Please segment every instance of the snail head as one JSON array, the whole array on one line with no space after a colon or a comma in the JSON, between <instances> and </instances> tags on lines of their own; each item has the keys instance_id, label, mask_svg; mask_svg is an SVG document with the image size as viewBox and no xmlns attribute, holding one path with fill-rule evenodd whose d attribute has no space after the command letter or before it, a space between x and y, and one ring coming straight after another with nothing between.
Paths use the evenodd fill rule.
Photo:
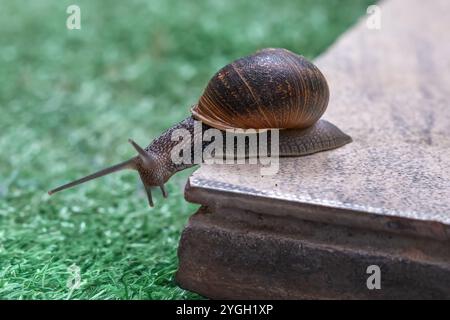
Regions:
<instances>
[{"instance_id":1,"label":"snail head","mask_svg":"<svg viewBox=\"0 0 450 320\"><path fill-rule=\"evenodd\" d=\"M86 182L121 170L130 169L138 171L140 177L147 195L148 201L150 206L153 207L154 205L152 197L151 189L158 186L161 190L164 197L167 198L167 193L163 183L167 180L156 156L149 151L144 149L131 139L128 139L129 143L133 146L138 153L137 156L123 162L101 170L79 179L73 181L48 191L48 194L51 195L55 193L75 186Z\"/></svg>"}]
</instances>

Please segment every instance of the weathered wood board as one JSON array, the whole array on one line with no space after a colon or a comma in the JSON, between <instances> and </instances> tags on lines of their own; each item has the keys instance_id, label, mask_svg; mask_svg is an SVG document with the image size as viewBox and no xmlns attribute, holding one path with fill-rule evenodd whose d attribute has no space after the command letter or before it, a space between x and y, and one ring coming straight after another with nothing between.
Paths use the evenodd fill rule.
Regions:
<instances>
[{"instance_id":1,"label":"weathered wood board","mask_svg":"<svg viewBox=\"0 0 450 320\"><path fill-rule=\"evenodd\" d=\"M382 263L396 271L386 277L398 278L400 272L412 272L400 283L375 297L450 297L450 34L450 1L388 0L381 3L381 30L368 30L365 19L345 34L324 54L315 61L329 82L331 95L329 107L324 117L352 136L354 142L339 149L298 158L281 158L278 175L261 176L259 167L252 165L203 166L190 177L186 190L186 199L207 206L191 220L181 240L178 279L182 286L212 297L278 297L282 298L315 297L373 297L375 293L354 288L360 280L338 279L336 283L328 279L333 270L299 271L297 286L310 283L311 277L316 277L323 287L295 289L283 284L283 266L277 272L279 285L270 280L271 275L256 263L249 269L227 269L227 250L237 254L232 242L213 241L208 245L208 236L217 239L242 231L242 239L233 242L242 249L242 265L246 262L245 234L256 235L266 232L258 219L277 217L289 225L295 225L297 220L312 222L330 234L329 243L321 238L320 244L332 247L338 242L335 254L344 257L333 262L348 264L343 252L354 243L363 257L352 264L361 268L373 257L390 256ZM407 271L405 265L417 263L437 267L436 279L426 282L427 267ZM319 231L312 228L292 241L316 243ZM238 282L245 279L233 277L232 272L253 272L254 281L239 287ZM194 247L195 232L208 234L200 251ZM274 222L279 228L270 231L275 239L284 237L282 224ZM345 230L361 237L345 240L335 230ZM310 259L323 259L323 264L332 261L312 249ZM213 282L211 266L223 270L215 274L222 280ZM246 221L244 230L230 221L239 216L236 221ZM292 261L292 255L278 257L280 264ZM221 291L209 285L208 281L226 287ZM401 286L412 284L414 289L405 288L402 296ZM210 266L202 259L194 260L201 255L210 261ZM348 265L348 273L359 271ZM295 268L288 267L284 272L295 272ZM280 241L278 250L287 249ZM258 254L265 254L264 249L259 247ZM266 248L275 251L276 245ZM269 282L274 289L266 288ZM286 275L290 282L295 281Z\"/></svg>"}]
</instances>

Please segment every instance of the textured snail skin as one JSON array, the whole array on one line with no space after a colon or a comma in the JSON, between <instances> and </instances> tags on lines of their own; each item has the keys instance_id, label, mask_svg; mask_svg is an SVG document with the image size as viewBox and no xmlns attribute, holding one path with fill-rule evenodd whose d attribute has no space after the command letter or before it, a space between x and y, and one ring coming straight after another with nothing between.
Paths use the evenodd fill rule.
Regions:
<instances>
[{"instance_id":1,"label":"textured snail skin","mask_svg":"<svg viewBox=\"0 0 450 320\"><path fill-rule=\"evenodd\" d=\"M327 121L323 120L319 120L309 128L305 129L288 129L279 131L279 157L294 157L307 155L340 147L352 141L351 137L344 133L334 125ZM180 129L186 129L190 137L194 137L194 127L195 119L192 117L188 117L163 133L150 144L145 150L154 156L158 164L152 170L146 169L139 157L135 158L138 164L137 169L143 181L151 185L162 185L175 173L195 165L194 160L194 142L191 138L191 164L184 163L176 164L171 160L171 153L174 147L178 145L179 141L173 141L172 136L174 131ZM211 143L202 141L201 153ZM202 134L211 127L203 123L202 128ZM267 149L270 150L270 139L268 139ZM246 140L246 149L248 152L248 140ZM221 131L224 136L226 131Z\"/></svg>"},{"instance_id":2,"label":"textured snail skin","mask_svg":"<svg viewBox=\"0 0 450 320\"><path fill-rule=\"evenodd\" d=\"M164 184L174 173L192 166L197 162L194 157L190 163L176 163L171 159L173 148L180 144L178 140L173 140L173 132L180 128L193 139L183 139L183 143L188 143L193 158L196 151L203 153L204 148L211 143L202 141L195 143L194 139L201 139L202 135L195 134L195 120L201 120L202 131L213 128L221 130L237 128L244 129L280 129L279 134L279 157L301 156L340 147L352 141L350 137L329 122L319 119L325 111L329 101L329 89L325 78L318 68L301 56L284 49L264 49L254 54L237 60L224 67L212 77L197 104L191 110L193 115L170 128L153 141L147 148L143 149L133 141L129 140L139 155L121 163L94 173L51 190L49 194L54 193L123 169L132 169L138 171L147 193L150 206L154 206L150 187L159 186L166 198ZM201 145L201 150L196 150L196 145ZM223 150L225 154L230 150Z\"/></svg>"}]
</instances>

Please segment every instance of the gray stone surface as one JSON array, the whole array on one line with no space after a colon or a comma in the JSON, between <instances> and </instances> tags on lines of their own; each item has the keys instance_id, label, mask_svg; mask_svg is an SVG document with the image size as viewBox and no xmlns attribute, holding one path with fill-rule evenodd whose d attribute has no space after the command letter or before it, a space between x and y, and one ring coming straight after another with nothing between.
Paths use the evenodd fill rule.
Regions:
<instances>
[{"instance_id":1,"label":"gray stone surface","mask_svg":"<svg viewBox=\"0 0 450 320\"><path fill-rule=\"evenodd\" d=\"M203 205L198 213L192 217L181 238L179 252L180 264L176 279L181 286L212 298L445 298L450 299L450 31L450 1L388 0L381 2L382 16L381 31L368 30L364 20L345 34L324 54L315 61L329 80L331 96L330 105L324 117L353 137L354 142L338 149L299 158L281 158L279 174L261 177L259 168L253 165L223 166L203 166L190 177L184 194L188 200ZM366 286L366 268L373 264L380 266L382 274L382 290L368 290Z\"/></svg>"},{"instance_id":2,"label":"gray stone surface","mask_svg":"<svg viewBox=\"0 0 450 320\"><path fill-rule=\"evenodd\" d=\"M260 176L260 168L253 165L202 166L189 180L187 198L199 203L211 205L202 195L216 191L222 192L225 198L233 193L244 197L226 205L258 210L263 209L280 212L277 207L269 208L273 199L290 206L307 207L317 212L308 218L319 219L332 219L356 225L373 221L374 228L385 228L415 232L446 239L450 238L450 35L450 21L446 15L450 8L449 1L437 1L427 4L417 0L388 0L382 7L382 27L379 31L367 29L364 21L344 35L331 49L316 61L329 81L331 96L330 104L324 118L332 122L353 137L354 142L339 149L298 158L285 158L281 160L279 174L272 176ZM250 198L257 198L249 208L246 204ZM257 207L260 199L261 208Z\"/></svg>"}]
</instances>

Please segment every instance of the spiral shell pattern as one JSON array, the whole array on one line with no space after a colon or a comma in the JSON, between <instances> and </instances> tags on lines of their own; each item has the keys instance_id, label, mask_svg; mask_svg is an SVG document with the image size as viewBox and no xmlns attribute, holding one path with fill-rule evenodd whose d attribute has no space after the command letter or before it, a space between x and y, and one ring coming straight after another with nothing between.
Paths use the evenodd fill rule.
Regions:
<instances>
[{"instance_id":1,"label":"spiral shell pattern","mask_svg":"<svg viewBox=\"0 0 450 320\"><path fill-rule=\"evenodd\" d=\"M285 49L263 49L250 56L241 58L227 65L217 72L209 82L199 101L191 110L194 117L213 127L221 130L234 128L249 129L266 129L277 128L282 129L295 128L299 129L309 127L317 121L325 111L329 100L329 89L325 78L318 68L303 57Z\"/></svg>"}]
</instances>

